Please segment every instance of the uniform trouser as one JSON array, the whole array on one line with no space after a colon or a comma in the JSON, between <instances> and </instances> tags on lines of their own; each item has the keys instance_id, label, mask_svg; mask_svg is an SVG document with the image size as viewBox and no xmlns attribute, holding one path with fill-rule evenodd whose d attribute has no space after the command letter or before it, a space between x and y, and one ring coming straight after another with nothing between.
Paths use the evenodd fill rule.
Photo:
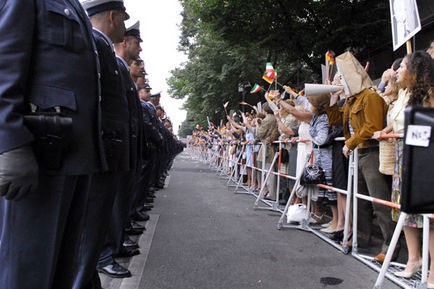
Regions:
<instances>
[{"instance_id":1,"label":"uniform trouser","mask_svg":"<svg viewBox=\"0 0 434 289\"><path fill-rule=\"evenodd\" d=\"M136 179L136 172L130 171L126 172L120 172L119 175L120 175L118 185L116 189L115 197L111 212L109 229L105 237L105 243L102 249L97 266L101 268L113 263L114 262L113 255L118 254L120 251L124 238L124 229L127 225L129 221L129 214L131 203L131 199L133 196L133 189Z\"/></svg>"},{"instance_id":2,"label":"uniform trouser","mask_svg":"<svg viewBox=\"0 0 434 289\"><path fill-rule=\"evenodd\" d=\"M159 169L157 181L157 183L162 176L165 171L166 171L168 162L169 160L169 154L166 152L164 152L161 156L160 166Z\"/></svg>"},{"instance_id":3,"label":"uniform trouser","mask_svg":"<svg viewBox=\"0 0 434 289\"><path fill-rule=\"evenodd\" d=\"M95 262L92 254L98 253L90 250L96 247L98 236L97 231L101 229L101 219L91 216L104 209L105 202L96 202L103 190L91 191L92 177L88 175L82 176L50 176L42 175L39 180L39 189L35 192L18 201L7 201L1 197L0 202L0 278L1 288L16 289L55 289L71 289L86 288L92 277L94 270L87 270L91 262Z\"/></svg>"},{"instance_id":4,"label":"uniform trouser","mask_svg":"<svg viewBox=\"0 0 434 289\"><path fill-rule=\"evenodd\" d=\"M159 159L161 155L160 152L156 151L152 154L151 155L151 166L152 166L151 170L149 174L149 187L155 187L159 170L160 164L160 163Z\"/></svg>"},{"instance_id":5,"label":"uniform trouser","mask_svg":"<svg viewBox=\"0 0 434 289\"><path fill-rule=\"evenodd\" d=\"M130 214L134 214L137 210L140 210L143 206L145 202L146 197L149 195L149 174L152 168L152 164L150 160L145 160L144 163L142 173L141 173L134 190L135 192L134 201L130 211Z\"/></svg>"},{"instance_id":6,"label":"uniform trouser","mask_svg":"<svg viewBox=\"0 0 434 289\"><path fill-rule=\"evenodd\" d=\"M156 173L157 168L158 170L158 160L160 156L159 152L157 150L153 150L149 155L149 160L148 165L147 165L143 174L147 179L146 186L149 188L154 187L155 183Z\"/></svg>"},{"instance_id":7,"label":"uniform trouser","mask_svg":"<svg viewBox=\"0 0 434 289\"><path fill-rule=\"evenodd\" d=\"M388 201L391 199L391 181L390 176L383 175L379 171L379 155L378 148L371 148L366 152L359 152L359 162L358 166L359 170L359 177L358 188L359 194L364 194L376 198ZM391 215L391 208L383 205L373 203L372 207L376 217L383 237L382 252L386 252L395 228L395 224L392 220ZM373 216L371 208L371 203L363 200L358 200L358 227L362 233L369 237L371 235L372 221Z\"/></svg>"}]
</instances>

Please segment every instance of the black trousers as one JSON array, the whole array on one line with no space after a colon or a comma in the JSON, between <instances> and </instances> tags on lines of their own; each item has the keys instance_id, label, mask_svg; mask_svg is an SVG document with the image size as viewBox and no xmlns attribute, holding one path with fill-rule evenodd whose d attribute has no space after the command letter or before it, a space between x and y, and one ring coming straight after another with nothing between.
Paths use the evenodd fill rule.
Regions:
<instances>
[{"instance_id":1,"label":"black trousers","mask_svg":"<svg viewBox=\"0 0 434 289\"><path fill-rule=\"evenodd\" d=\"M105 238L104 244L100 254L97 266L100 267L104 267L114 262L113 255L119 253L124 237L124 229L127 225L129 221L129 214L133 196L133 190L136 180L136 173L128 171L120 173L120 179L117 186L113 205L110 213L110 217L106 218L109 220L109 228Z\"/></svg>"},{"instance_id":2,"label":"black trousers","mask_svg":"<svg viewBox=\"0 0 434 289\"><path fill-rule=\"evenodd\" d=\"M80 176L51 176L41 175L37 192L33 193L18 201L10 201L0 198L0 278L1 288L16 289L78 289L85 288L92 278L93 270L89 269L96 260L93 256L98 245L98 232L101 228L101 218L92 217L102 211L107 203L101 200L104 189L92 190L92 176L88 175ZM100 199L97 203L95 199Z\"/></svg>"},{"instance_id":3,"label":"black trousers","mask_svg":"<svg viewBox=\"0 0 434 289\"><path fill-rule=\"evenodd\" d=\"M131 205L130 215L134 214L136 211L141 209L145 202L146 197L149 196L149 191L150 173L152 169L152 164L150 160L147 160L143 162L142 171L140 175L141 176L138 176L136 184L133 190L134 190L134 198L132 206Z\"/></svg>"}]
</instances>

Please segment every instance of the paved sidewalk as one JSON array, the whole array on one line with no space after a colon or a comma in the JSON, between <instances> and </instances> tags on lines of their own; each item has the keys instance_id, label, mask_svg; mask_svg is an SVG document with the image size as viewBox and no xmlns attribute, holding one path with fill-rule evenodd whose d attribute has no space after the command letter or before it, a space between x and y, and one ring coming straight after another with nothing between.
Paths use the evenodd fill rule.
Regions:
<instances>
[{"instance_id":1,"label":"paved sidewalk","mask_svg":"<svg viewBox=\"0 0 434 289\"><path fill-rule=\"evenodd\" d=\"M103 284L104 289L246 289L261 288L266 289L331 288L350 289L373 288L378 274L349 255L344 255L311 233L291 229L277 230L276 225L280 215L269 211L253 210L254 198L248 195L236 194L226 189L226 183L205 165L189 158L188 154L184 153L176 158L168 188L158 192L151 218L146 224L147 230L139 239L142 254L122 261L133 272L133 277L119 280L104 277ZM386 279L383 289L400 288Z\"/></svg>"}]
</instances>

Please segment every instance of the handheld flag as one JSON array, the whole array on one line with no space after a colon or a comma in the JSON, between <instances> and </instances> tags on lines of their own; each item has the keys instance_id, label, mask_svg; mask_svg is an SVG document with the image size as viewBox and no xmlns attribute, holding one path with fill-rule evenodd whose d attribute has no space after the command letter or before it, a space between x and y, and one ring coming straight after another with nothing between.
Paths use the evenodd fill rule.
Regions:
<instances>
[{"instance_id":1,"label":"handheld flag","mask_svg":"<svg viewBox=\"0 0 434 289\"><path fill-rule=\"evenodd\" d=\"M335 53L330 50L328 50L325 55L325 78L323 81L325 80L325 84L329 84L330 82L331 75L332 71L332 68L335 62ZM324 79L324 76L323 77Z\"/></svg>"},{"instance_id":2,"label":"handheld flag","mask_svg":"<svg viewBox=\"0 0 434 289\"><path fill-rule=\"evenodd\" d=\"M264 89L259 85L255 83L251 90L250 91L251 94L253 94L257 93L262 90Z\"/></svg>"},{"instance_id":3,"label":"handheld flag","mask_svg":"<svg viewBox=\"0 0 434 289\"><path fill-rule=\"evenodd\" d=\"M326 57L326 61L327 61L329 65L333 65L335 62L335 56L333 52L329 50L328 50L325 56Z\"/></svg>"},{"instance_id":4,"label":"handheld flag","mask_svg":"<svg viewBox=\"0 0 434 289\"><path fill-rule=\"evenodd\" d=\"M276 77L276 74L273 66L271 62L267 62L265 72L264 74L266 74L268 78L273 79L277 78Z\"/></svg>"},{"instance_id":5,"label":"handheld flag","mask_svg":"<svg viewBox=\"0 0 434 289\"><path fill-rule=\"evenodd\" d=\"M264 74L262 78L267 82L270 84L273 82L273 79L267 76L267 74Z\"/></svg>"},{"instance_id":6,"label":"handheld flag","mask_svg":"<svg viewBox=\"0 0 434 289\"><path fill-rule=\"evenodd\" d=\"M245 102L239 102L240 105L245 105L250 107L256 111L257 113L257 108L254 106Z\"/></svg>"},{"instance_id":7,"label":"handheld flag","mask_svg":"<svg viewBox=\"0 0 434 289\"><path fill-rule=\"evenodd\" d=\"M229 103L229 101L227 101L227 102L223 104L224 110L226 115L228 115L227 111L227 107Z\"/></svg>"}]
</instances>

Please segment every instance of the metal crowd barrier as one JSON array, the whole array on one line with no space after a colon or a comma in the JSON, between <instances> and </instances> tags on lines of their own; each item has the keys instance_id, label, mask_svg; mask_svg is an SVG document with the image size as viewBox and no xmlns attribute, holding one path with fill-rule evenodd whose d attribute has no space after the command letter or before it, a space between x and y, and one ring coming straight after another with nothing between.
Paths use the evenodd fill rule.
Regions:
<instances>
[{"instance_id":1,"label":"metal crowd barrier","mask_svg":"<svg viewBox=\"0 0 434 289\"><path fill-rule=\"evenodd\" d=\"M341 244L330 239L326 233L320 232L318 226L310 226L308 218L296 225L286 224L285 219L291 202L295 195L295 191L300 181L301 173L295 177L280 172L282 145L287 142L278 140L279 150L275 153L269 168L265 167L266 145L261 145L262 153L262 168L255 167L254 151L252 155L252 167L242 163L241 159L246 145L254 145L250 142L239 143L240 147L233 156L229 158L231 143L221 143L215 151L209 156L210 164L217 172L227 180L227 187L235 187L234 193L240 193L238 189L244 189L242 193L255 196L254 209L262 209L276 211L282 213L277 224L277 229L288 228L293 228L311 232L345 254L350 253L355 258L379 273L379 275L373 288L380 289L385 277L405 289L417 288L422 289L426 287L428 273L429 251L429 219L434 217L434 215L424 214L422 260L422 273L416 273L413 277L408 279L396 277L393 273L404 269L406 265L391 261L392 256L399 239L407 213L401 212L383 264L379 264L370 256L359 254L357 241L358 199L399 209L401 205L388 201L372 197L358 193L358 149L354 150L349 159L347 189L345 190L322 184L316 186L347 195L343 240ZM279 190L280 178L296 180L285 208L279 207ZM277 179L276 192L276 201L264 200L264 190L267 180L271 175L275 175ZM238 172L242 166L251 168L251 182L249 187L242 185L243 175ZM192 158L203 161L203 154L200 150L204 148L197 146L188 150ZM351 205L353 203L353 225L352 229L353 243L351 248L348 244L349 225ZM253 188L255 172L261 172L261 187L257 193ZM399 138L403 135L389 134L382 138ZM308 194L307 208L309 209L311 196ZM233 164L233 169L229 169L231 160ZM336 141L341 141L345 138L337 138ZM260 202L267 206L261 208ZM277 171L273 170L277 162Z\"/></svg>"}]
</instances>

